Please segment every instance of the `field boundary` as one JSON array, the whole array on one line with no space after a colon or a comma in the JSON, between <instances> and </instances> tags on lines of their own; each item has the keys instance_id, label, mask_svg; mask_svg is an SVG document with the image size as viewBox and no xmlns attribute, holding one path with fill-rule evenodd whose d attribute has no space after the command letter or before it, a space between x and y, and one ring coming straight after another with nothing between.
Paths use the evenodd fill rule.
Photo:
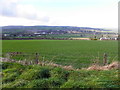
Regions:
<instances>
[{"instance_id":1,"label":"field boundary","mask_svg":"<svg viewBox=\"0 0 120 90\"><path fill-rule=\"evenodd\" d=\"M91 66L87 68L77 69L73 68L71 65L67 66L65 66L53 63L54 62L46 62L48 63L44 62L40 62L36 63L29 61L23 60L25 61L21 60L23 61L18 60L20 61L12 60L5 58L0 57L0 62L8 62L15 63L19 63L23 65L36 65L34 64L42 66L47 66L58 67L62 68L66 70L72 70L76 71L83 70L96 70L101 71L102 70L106 70L119 69L120 67L120 62L116 61L115 61L110 64L102 66L96 64L92 65Z\"/></svg>"}]
</instances>

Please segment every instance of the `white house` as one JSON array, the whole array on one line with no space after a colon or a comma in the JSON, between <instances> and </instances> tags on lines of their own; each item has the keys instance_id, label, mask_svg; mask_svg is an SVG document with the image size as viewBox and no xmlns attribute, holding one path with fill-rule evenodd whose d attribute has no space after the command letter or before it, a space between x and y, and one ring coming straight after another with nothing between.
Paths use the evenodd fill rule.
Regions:
<instances>
[{"instance_id":1,"label":"white house","mask_svg":"<svg viewBox=\"0 0 120 90\"><path fill-rule=\"evenodd\" d=\"M118 40L118 38L116 37L113 38L101 37L100 40Z\"/></svg>"},{"instance_id":2,"label":"white house","mask_svg":"<svg viewBox=\"0 0 120 90\"><path fill-rule=\"evenodd\" d=\"M100 40L110 40L110 38L105 37L101 37Z\"/></svg>"}]
</instances>

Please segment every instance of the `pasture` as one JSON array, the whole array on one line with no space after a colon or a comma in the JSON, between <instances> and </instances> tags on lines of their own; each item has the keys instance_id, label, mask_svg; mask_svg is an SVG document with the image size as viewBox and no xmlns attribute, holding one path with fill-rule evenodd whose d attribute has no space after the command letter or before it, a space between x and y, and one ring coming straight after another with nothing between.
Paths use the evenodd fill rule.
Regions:
<instances>
[{"instance_id":1,"label":"pasture","mask_svg":"<svg viewBox=\"0 0 120 90\"><path fill-rule=\"evenodd\" d=\"M118 59L118 41L101 41L83 40L2 40L2 52L3 56L8 52L23 52L31 55L32 57L32 54L37 52L38 53L40 54L40 58L38 59L46 61L51 61L58 64L67 65L71 65L76 68L80 68L88 66L94 62L96 61L97 62L102 63L103 59L103 54L106 53L108 54L108 59L109 63Z\"/></svg>"}]
</instances>

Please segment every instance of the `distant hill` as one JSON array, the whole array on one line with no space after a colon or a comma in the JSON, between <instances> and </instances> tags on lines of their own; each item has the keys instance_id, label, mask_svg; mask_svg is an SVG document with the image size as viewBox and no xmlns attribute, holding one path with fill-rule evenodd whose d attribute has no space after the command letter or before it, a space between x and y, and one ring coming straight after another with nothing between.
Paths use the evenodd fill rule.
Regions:
<instances>
[{"instance_id":1,"label":"distant hill","mask_svg":"<svg viewBox=\"0 0 120 90\"><path fill-rule=\"evenodd\" d=\"M20 33L34 31L32 32L36 31L34 32L41 31L55 31L59 30L66 31L83 31L83 32L87 30L92 31L96 30L97 31L110 31L112 30L107 30L99 28L84 27L80 27L66 26L3 26L2 29L2 33L10 33L8 34L13 33Z\"/></svg>"}]
</instances>

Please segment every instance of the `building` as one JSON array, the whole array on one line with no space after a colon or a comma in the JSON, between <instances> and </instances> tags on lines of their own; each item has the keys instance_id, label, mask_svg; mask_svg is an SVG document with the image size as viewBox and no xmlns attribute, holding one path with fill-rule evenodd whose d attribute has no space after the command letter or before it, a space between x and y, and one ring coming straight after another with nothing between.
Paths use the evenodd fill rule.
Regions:
<instances>
[{"instance_id":1,"label":"building","mask_svg":"<svg viewBox=\"0 0 120 90\"><path fill-rule=\"evenodd\" d=\"M111 38L105 37L101 37L100 40L118 40L118 38L116 37Z\"/></svg>"}]
</instances>

